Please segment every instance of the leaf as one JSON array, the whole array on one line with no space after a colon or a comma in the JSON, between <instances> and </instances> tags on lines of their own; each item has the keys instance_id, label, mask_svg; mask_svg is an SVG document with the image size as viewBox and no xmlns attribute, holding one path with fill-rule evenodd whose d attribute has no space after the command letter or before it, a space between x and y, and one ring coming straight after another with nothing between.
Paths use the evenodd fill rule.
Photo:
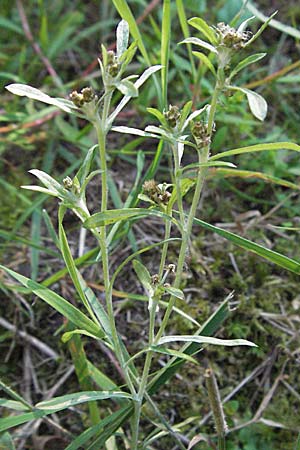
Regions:
<instances>
[{"instance_id":1,"label":"leaf","mask_svg":"<svg viewBox=\"0 0 300 450\"><path fill-rule=\"evenodd\" d=\"M83 290L79 277L79 273L76 266L73 258L71 252L65 231L63 225L63 220L66 208L60 205L58 214L59 222L59 237L60 249L66 266L75 288L83 304L86 308L93 320L97 323L97 318L96 318Z\"/></svg>"},{"instance_id":2,"label":"leaf","mask_svg":"<svg viewBox=\"0 0 300 450\"><path fill-rule=\"evenodd\" d=\"M180 42L180 44L187 43L195 44L196 45L206 49L213 53L218 54L218 53L217 49L213 46L204 41L201 40L201 39L193 37L189 37Z\"/></svg>"},{"instance_id":3,"label":"leaf","mask_svg":"<svg viewBox=\"0 0 300 450\"><path fill-rule=\"evenodd\" d=\"M133 397L128 393L120 391L82 391L84 392L79 392L65 395L41 402L36 404L35 408L45 411L48 414L66 409L72 406L92 401L99 400L109 399L114 398L127 398L129 399Z\"/></svg>"},{"instance_id":4,"label":"leaf","mask_svg":"<svg viewBox=\"0 0 300 450\"><path fill-rule=\"evenodd\" d=\"M109 415L98 424L86 430L68 446L65 450L75 450L84 448L87 450L98 450L103 448L106 441L112 436L113 436L120 427L132 414L132 406L125 406L119 410ZM96 437L94 441L90 443L88 447L82 445L94 437Z\"/></svg>"},{"instance_id":5,"label":"leaf","mask_svg":"<svg viewBox=\"0 0 300 450\"><path fill-rule=\"evenodd\" d=\"M253 6L255 5L249 5L248 3L247 7L254 15L264 21L265 21L261 27L259 29L252 37L249 41L247 41L244 47L246 47L250 45L261 35L264 30L269 24L273 18L278 12L279 11L275 11L271 16L267 17L259 13L259 11ZM274 26L274 22L279 24L279 22L273 20L272 23L273 27ZM292 26L288 28L292 29ZM299 34L298 37L299 39Z\"/></svg>"},{"instance_id":6,"label":"leaf","mask_svg":"<svg viewBox=\"0 0 300 450\"><path fill-rule=\"evenodd\" d=\"M148 137L152 137L157 138L157 135L151 134L152 133L147 133L146 131L135 128L124 126L115 126L110 129L113 131L127 134L131 134L139 136Z\"/></svg>"},{"instance_id":7,"label":"leaf","mask_svg":"<svg viewBox=\"0 0 300 450\"><path fill-rule=\"evenodd\" d=\"M266 56L266 53L259 53L251 55L240 62L237 65L232 71L230 74L230 79L234 77L237 73L249 65L260 60L261 59L265 56Z\"/></svg>"},{"instance_id":8,"label":"leaf","mask_svg":"<svg viewBox=\"0 0 300 450\"><path fill-rule=\"evenodd\" d=\"M163 126L167 128L168 125L163 113L157 109L155 108L147 108L147 110L150 114L154 115Z\"/></svg>"},{"instance_id":9,"label":"leaf","mask_svg":"<svg viewBox=\"0 0 300 450\"><path fill-rule=\"evenodd\" d=\"M115 84L116 88L124 95L128 96L129 97L137 97L138 95L138 90L132 82L128 80L125 79Z\"/></svg>"},{"instance_id":10,"label":"leaf","mask_svg":"<svg viewBox=\"0 0 300 450\"><path fill-rule=\"evenodd\" d=\"M181 111L179 125L178 129L182 130L184 129L184 125L186 120L190 113L192 106L193 102L191 101L189 101L185 103Z\"/></svg>"},{"instance_id":11,"label":"leaf","mask_svg":"<svg viewBox=\"0 0 300 450\"><path fill-rule=\"evenodd\" d=\"M241 346L245 345L246 346L257 347L257 345L249 341L242 339L238 339L230 340L222 339L211 337L204 336L182 335L175 335L171 336L167 336L160 338L157 344L160 345L167 343L174 342L193 342L201 344L207 344L227 346L237 346L241 345Z\"/></svg>"},{"instance_id":12,"label":"leaf","mask_svg":"<svg viewBox=\"0 0 300 450\"><path fill-rule=\"evenodd\" d=\"M193 51L192 54L202 61L207 68L212 72L215 77L216 75L216 71L212 63L208 57L203 53L195 51Z\"/></svg>"},{"instance_id":13,"label":"leaf","mask_svg":"<svg viewBox=\"0 0 300 450\"><path fill-rule=\"evenodd\" d=\"M209 161L205 163L196 163L190 164L182 168L182 172L183 172L194 169L204 167L213 167L224 166L234 168L237 166L233 164L233 163L221 161ZM234 173L235 171L233 170L232 172Z\"/></svg>"},{"instance_id":14,"label":"leaf","mask_svg":"<svg viewBox=\"0 0 300 450\"><path fill-rule=\"evenodd\" d=\"M256 118L262 121L264 120L267 114L267 110L268 108L267 103L263 97L255 92L251 90L245 88L233 86L228 87L233 90L237 90L242 92L246 94L249 106L252 113Z\"/></svg>"},{"instance_id":15,"label":"leaf","mask_svg":"<svg viewBox=\"0 0 300 450\"><path fill-rule=\"evenodd\" d=\"M162 212L155 209L131 208L124 208L122 209L109 210L102 212L96 213L87 219L84 223L84 227L89 228L94 228L115 223L119 221L132 219L135 218L140 218L153 215L161 218L166 220L170 220L178 226L181 225L170 216Z\"/></svg>"},{"instance_id":16,"label":"leaf","mask_svg":"<svg viewBox=\"0 0 300 450\"><path fill-rule=\"evenodd\" d=\"M105 335L101 328L78 309L59 295L44 286L1 265L0 267L32 292L51 306L69 320L80 329L84 329L94 335L98 336L101 340Z\"/></svg>"},{"instance_id":17,"label":"leaf","mask_svg":"<svg viewBox=\"0 0 300 450\"><path fill-rule=\"evenodd\" d=\"M300 263L283 255L272 250L266 248L247 239L241 237L231 232L222 229L216 226L207 223L199 219L194 218L194 223L199 225L206 229L216 233L228 240L239 246L260 256L286 269L299 274L300 272Z\"/></svg>"},{"instance_id":18,"label":"leaf","mask_svg":"<svg viewBox=\"0 0 300 450\"><path fill-rule=\"evenodd\" d=\"M162 65L154 65L145 70L142 75L138 78L134 84L135 88L138 89L145 83L150 76L159 70L161 70ZM107 127L109 130L114 120L130 100L132 97L126 95L117 106L115 109L108 118L108 125Z\"/></svg>"},{"instance_id":19,"label":"leaf","mask_svg":"<svg viewBox=\"0 0 300 450\"><path fill-rule=\"evenodd\" d=\"M200 115L203 114L204 114L208 115L210 110L210 105L205 105L204 107L199 110L196 110L191 113L185 121L184 126L183 124L182 130L184 130L190 122Z\"/></svg>"},{"instance_id":20,"label":"leaf","mask_svg":"<svg viewBox=\"0 0 300 450\"><path fill-rule=\"evenodd\" d=\"M99 337L85 330L76 329L68 332L65 332L62 336L62 342L65 343L69 341L73 336L74 335L84 335L90 337L94 339L99 340Z\"/></svg>"},{"instance_id":21,"label":"leaf","mask_svg":"<svg viewBox=\"0 0 300 450\"><path fill-rule=\"evenodd\" d=\"M37 100L42 102L48 104L56 106L62 110L69 113L73 113L77 108L72 102L64 99L56 98L51 97L39 90L35 88L28 85L15 83L17 84L11 84L5 87L7 90L12 93L19 96L25 96L31 99Z\"/></svg>"},{"instance_id":22,"label":"leaf","mask_svg":"<svg viewBox=\"0 0 300 450\"><path fill-rule=\"evenodd\" d=\"M238 148L222 152L212 156L209 160L214 160L225 157L239 154L250 153L260 151L266 151L281 150L285 149L300 152L300 146L294 143L288 142L278 142L274 143L265 143L257 144L240 148Z\"/></svg>"},{"instance_id":23,"label":"leaf","mask_svg":"<svg viewBox=\"0 0 300 450\"><path fill-rule=\"evenodd\" d=\"M243 33L247 27L248 23L254 19L255 19L255 16L252 16L248 18L243 21L239 26L237 30L238 33Z\"/></svg>"},{"instance_id":24,"label":"leaf","mask_svg":"<svg viewBox=\"0 0 300 450\"><path fill-rule=\"evenodd\" d=\"M195 364L198 364L197 360L189 355L186 354L182 352L171 349L165 348L166 347L152 345L149 349L150 350L154 352L165 354L171 356L185 360L191 362Z\"/></svg>"},{"instance_id":25,"label":"leaf","mask_svg":"<svg viewBox=\"0 0 300 450\"><path fill-rule=\"evenodd\" d=\"M139 280L144 288L145 289L149 292L153 291L151 279L151 276L148 270L141 262L137 260L133 260L132 263Z\"/></svg>"},{"instance_id":26,"label":"leaf","mask_svg":"<svg viewBox=\"0 0 300 450\"><path fill-rule=\"evenodd\" d=\"M224 321L230 314L229 304L228 306L229 300L233 297L230 294L209 318L199 330L196 335L200 334L203 336L210 336L216 332L220 326ZM150 395L152 395L159 390L160 387L166 384L169 379L175 374L184 363L185 361L179 358L175 358L170 361L161 369L159 371L149 383L148 391ZM201 351L203 347L197 343L193 342L194 343L186 344L185 348L180 350L189 355L193 355Z\"/></svg>"},{"instance_id":27,"label":"leaf","mask_svg":"<svg viewBox=\"0 0 300 450\"><path fill-rule=\"evenodd\" d=\"M35 407L34 411L16 416L12 416L0 419L0 433L15 426L28 422L35 419L41 418L45 416L82 403L98 400L102 400L112 398L131 398L130 394L122 392L106 391L87 391L67 395L60 397L54 398L50 400L38 403Z\"/></svg>"},{"instance_id":28,"label":"leaf","mask_svg":"<svg viewBox=\"0 0 300 450\"><path fill-rule=\"evenodd\" d=\"M204 35L211 43L212 44L217 44L217 39L214 31L202 18L198 17L195 17L188 20L188 24L192 26L204 34Z\"/></svg>"},{"instance_id":29,"label":"leaf","mask_svg":"<svg viewBox=\"0 0 300 450\"><path fill-rule=\"evenodd\" d=\"M18 411L26 411L30 410L30 408L22 403L18 401L5 399L6 398L0 398L0 407L2 408L6 408ZM1 450L1 446L0 448Z\"/></svg>"},{"instance_id":30,"label":"leaf","mask_svg":"<svg viewBox=\"0 0 300 450\"><path fill-rule=\"evenodd\" d=\"M217 175L233 177L240 177L244 179L254 178L258 178L263 180L269 182L282 186L293 189L298 190L300 189L300 185L290 182L286 180L275 177L271 175L260 172L251 171L245 170L241 170L233 169L235 170L228 169L218 168L214 171Z\"/></svg>"},{"instance_id":31,"label":"leaf","mask_svg":"<svg viewBox=\"0 0 300 450\"><path fill-rule=\"evenodd\" d=\"M181 300L184 300L184 294L180 289L176 288L169 286L171 287L165 287L164 285L164 290L169 294Z\"/></svg>"},{"instance_id":32,"label":"leaf","mask_svg":"<svg viewBox=\"0 0 300 450\"><path fill-rule=\"evenodd\" d=\"M8 432L4 432L6 433L1 434L0 439L0 450L15 450L15 448L12 437Z\"/></svg>"},{"instance_id":33,"label":"leaf","mask_svg":"<svg viewBox=\"0 0 300 450\"><path fill-rule=\"evenodd\" d=\"M117 50L117 57L119 58L126 50L128 45L129 37L129 27L128 23L124 20L121 20L118 25L117 27L116 34L116 38L117 44L116 42Z\"/></svg>"}]
</instances>

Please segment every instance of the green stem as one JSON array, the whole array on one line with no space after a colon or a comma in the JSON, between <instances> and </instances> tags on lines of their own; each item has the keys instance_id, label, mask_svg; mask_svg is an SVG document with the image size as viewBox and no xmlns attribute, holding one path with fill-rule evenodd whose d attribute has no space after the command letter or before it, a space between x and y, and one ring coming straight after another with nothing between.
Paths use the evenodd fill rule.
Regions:
<instances>
[{"instance_id":1,"label":"green stem","mask_svg":"<svg viewBox=\"0 0 300 450\"><path fill-rule=\"evenodd\" d=\"M127 384L133 396L135 396L136 392L127 370L125 367L125 363L115 323L112 298L112 291L110 287L109 261L108 258L108 246L106 230L106 225L100 227L99 233L100 235L98 241L100 246L105 294L106 305L113 342L116 355L122 367ZM101 174L102 192L101 196L102 200L101 205L101 212L106 211L107 207L108 194L107 175L106 150L106 139L108 130L106 128L107 118L109 113L110 103L112 95L112 90L104 96L102 115L101 119L98 117L94 125L96 129L99 148L100 163L102 171Z\"/></svg>"},{"instance_id":2,"label":"green stem","mask_svg":"<svg viewBox=\"0 0 300 450\"><path fill-rule=\"evenodd\" d=\"M165 242L163 245L161 258L160 260L159 275L159 279L161 279L163 275L163 272L165 267L168 250L168 248L169 242ZM171 228L171 221L167 220L165 224L165 231L164 240L166 240L170 238ZM168 210L167 212L168 216L170 213Z\"/></svg>"},{"instance_id":3,"label":"green stem","mask_svg":"<svg viewBox=\"0 0 300 450\"><path fill-rule=\"evenodd\" d=\"M138 435L140 418L141 414L141 410L147 386L148 378L152 362L153 352L149 350L147 353L144 366L142 375L137 396L137 400L135 403L134 415L133 420L133 433L131 446L132 450L136 450L138 445ZM159 300L153 298L152 303L150 308L149 329L149 347L153 345L155 334L155 321L156 307Z\"/></svg>"},{"instance_id":4,"label":"green stem","mask_svg":"<svg viewBox=\"0 0 300 450\"><path fill-rule=\"evenodd\" d=\"M174 288L179 288L181 282L186 254L188 247L189 239L200 198L207 172L207 168L201 168L198 173L195 190L186 225L184 228L180 250L177 263L176 277L174 283ZM212 134L218 98L223 86L223 70L218 68L216 84L211 102L211 105L208 119L207 132L210 139ZM164 316L159 330L154 341L157 343L160 338L163 334L166 328L170 315L171 315L176 298L172 295ZM210 148L210 143L198 152L199 156L199 163L204 163L208 161ZM184 222L181 223L184 227Z\"/></svg>"}]
</instances>

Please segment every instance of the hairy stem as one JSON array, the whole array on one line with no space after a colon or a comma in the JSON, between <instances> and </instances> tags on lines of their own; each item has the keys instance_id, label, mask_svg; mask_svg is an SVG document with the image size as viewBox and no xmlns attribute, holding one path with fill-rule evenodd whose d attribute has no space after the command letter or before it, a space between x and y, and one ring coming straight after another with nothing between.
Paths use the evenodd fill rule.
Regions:
<instances>
[{"instance_id":1,"label":"hairy stem","mask_svg":"<svg viewBox=\"0 0 300 450\"><path fill-rule=\"evenodd\" d=\"M125 378L132 395L136 394L135 388L125 367L125 363L115 323L112 298L112 291L110 287L109 261L108 258L108 243L106 230L106 226L104 225L100 227L98 240L100 247L103 272L103 276L105 291L106 306L109 320L111 335L116 355L120 363L124 373ZM104 97L102 115L101 119L97 118L95 125L98 140L100 161L102 171L101 174L102 192L101 196L102 200L101 205L101 212L106 211L107 207L108 194L107 177L106 148L106 141L107 133L106 126L112 94L112 92L108 92Z\"/></svg>"},{"instance_id":2,"label":"hairy stem","mask_svg":"<svg viewBox=\"0 0 300 450\"><path fill-rule=\"evenodd\" d=\"M177 265L176 275L174 283L174 288L179 288L182 277L186 255L188 247L190 234L192 229L193 221L195 217L201 194L207 172L207 168L204 167L199 169L199 170L196 182L196 186L186 225L182 224L184 228L181 245L178 258ZM223 70L218 68L217 79L212 99L208 120L207 134L211 139L218 98L223 86L222 80ZM167 325L170 316L176 299L174 296L171 296L159 330L156 336L155 342L157 342L163 334ZM204 163L208 161L210 148L210 144L208 144L198 152L199 156L199 163Z\"/></svg>"}]
</instances>

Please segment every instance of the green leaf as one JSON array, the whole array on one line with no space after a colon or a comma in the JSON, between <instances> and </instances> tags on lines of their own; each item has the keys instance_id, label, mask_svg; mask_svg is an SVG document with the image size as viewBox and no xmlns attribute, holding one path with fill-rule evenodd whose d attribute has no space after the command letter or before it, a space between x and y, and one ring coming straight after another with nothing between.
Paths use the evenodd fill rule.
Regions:
<instances>
[{"instance_id":1,"label":"green leaf","mask_svg":"<svg viewBox=\"0 0 300 450\"><path fill-rule=\"evenodd\" d=\"M86 308L93 320L93 321L97 323L97 318L96 318L83 290L79 277L79 273L76 266L73 258L71 252L63 225L63 219L65 212L66 208L60 205L58 214L59 222L59 235L60 249L66 266L75 288L83 304Z\"/></svg>"},{"instance_id":2,"label":"green leaf","mask_svg":"<svg viewBox=\"0 0 300 450\"><path fill-rule=\"evenodd\" d=\"M163 126L167 128L168 125L163 113L157 109L155 108L147 108L147 110L150 114L154 115Z\"/></svg>"},{"instance_id":3,"label":"green leaf","mask_svg":"<svg viewBox=\"0 0 300 450\"><path fill-rule=\"evenodd\" d=\"M181 300L184 300L184 294L180 289L176 288L169 286L171 287L165 287L164 285L164 290L169 294Z\"/></svg>"},{"instance_id":4,"label":"green leaf","mask_svg":"<svg viewBox=\"0 0 300 450\"><path fill-rule=\"evenodd\" d=\"M259 151L266 151L281 150L285 149L300 152L300 146L294 143L288 142L278 142L276 143L267 143L257 144L240 148L238 148L222 152L212 156L209 160L215 160L229 156L237 155L238 154L251 153Z\"/></svg>"},{"instance_id":5,"label":"green leaf","mask_svg":"<svg viewBox=\"0 0 300 450\"><path fill-rule=\"evenodd\" d=\"M88 218L84 223L84 227L93 229L98 227L115 223L119 221L145 217L148 216L156 216L161 218L165 220L170 220L178 226L180 227L180 224L170 216L162 212L155 209L131 208L125 208L121 209L109 210L97 213Z\"/></svg>"},{"instance_id":6,"label":"green leaf","mask_svg":"<svg viewBox=\"0 0 300 450\"><path fill-rule=\"evenodd\" d=\"M214 31L202 18L198 17L195 17L188 20L188 24L192 26L201 32L213 45L217 44L217 39Z\"/></svg>"},{"instance_id":7,"label":"green leaf","mask_svg":"<svg viewBox=\"0 0 300 450\"><path fill-rule=\"evenodd\" d=\"M253 14L265 22L259 29L245 45L244 47L246 47L250 45L261 35L264 30L269 24L273 18L278 12L279 11L275 11L272 15L267 18L267 17L259 13L254 6L255 5L249 5L248 3L247 7ZM276 22L278 21L274 21L272 22ZM259 14L256 13L258 12Z\"/></svg>"},{"instance_id":8,"label":"green leaf","mask_svg":"<svg viewBox=\"0 0 300 450\"><path fill-rule=\"evenodd\" d=\"M47 104L53 105L66 112L71 113L78 109L72 102L64 99L57 98L53 98L44 93L38 89L35 88L28 85L15 83L17 84L11 84L6 87L7 90L12 93L19 96L25 96L31 99L37 100Z\"/></svg>"},{"instance_id":9,"label":"green leaf","mask_svg":"<svg viewBox=\"0 0 300 450\"><path fill-rule=\"evenodd\" d=\"M222 339L211 337L204 336L182 335L174 335L172 336L167 336L160 338L157 344L162 345L166 343L175 342L193 342L201 344L207 344L227 346L237 346L242 345L254 347L258 347L253 343L243 339L238 339L230 340Z\"/></svg>"},{"instance_id":10,"label":"green leaf","mask_svg":"<svg viewBox=\"0 0 300 450\"><path fill-rule=\"evenodd\" d=\"M4 399L6 398L0 398L0 407L11 409L18 411L26 411L30 410L30 408L19 401ZM1 446L0 448L1 450Z\"/></svg>"},{"instance_id":11,"label":"green leaf","mask_svg":"<svg viewBox=\"0 0 300 450\"><path fill-rule=\"evenodd\" d=\"M230 311L228 303L231 296L228 296L198 331L196 335L200 334L203 336L210 336L215 333L226 318L230 315ZM184 363L185 361L179 358L174 358L165 365L154 377L149 384L148 391L150 395L152 395L159 390L160 387L166 384L169 379L175 374ZM189 355L193 355L201 351L203 347L197 343L193 342L187 345L182 349L180 351L185 353Z\"/></svg>"},{"instance_id":12,"label":"green leaf","mask_svg":"<svg viewBox=\"0 0 300 450\"><path fill-rule=\"evenodd\" d=\"M180 119L179 124L179 130L184 129L184 125L190 113L192 106L193 102L191 101L189 101L185 103L181 111Z\"/></svg>"},{"instance_id":13,"label":"green leaf","mask_svg":"<svg viewBox=\"0 0 300 450\"><path fill-rule=\"evenodd\" d=\"M0 450L15 450L15 448L12 437L11 436L8 432L6 432L1 435L0 436Z\"/></svg>"},{"instance_id":14,"label":"green leaf","mask_svg":"<svg viewBox=\"0 0 300 450\"><path fill-rule=\"evenodd\" d=\"M249 65L260 60L261 59L265 56L266 56L266 53L258 53L249 56L237 64L237 65L232 71L230 74L230 79L234 77L237 73Z\"/></svg>"},{"instance_id":15,"label":"green leaf","mask_svg":"<svg viewBox=\"0 0 300 450\"><path fill-rule=\"evenodd\" d=\"M207 68L212 72L215 77L216 75L216 71L212 63L208 57L203 53L195 51L193 51L192 54L202 61Z\"/></svg>"},{"instance_id":16,"label":"green leaf","mask_svg":"<svg viewBox=\"0 0 300 450\"><path fill-rule=\"evenodd\" d=\"M178 358L191 362L198 365L198 363L196 359L182 352L171 349L165 348L166 347L151 345L153 346L149 347L149 350L159 353L164 354Z\"/></svg>"},{"instance_id":17,"label":"green leaf","mask_svg":"<svg viewBox=\"0 0 300 450\"><path fill-rule=\"evenodd\" d=\"M130 80L124 79L117 83L116 84L117 89L124 95L130 97L137 97L138 95L138 90L135 86Z\"/></svg>"},{"instance_id":18,"label":"green leaf","mask_svg":"<svg viewBox=\"0 0 300 450\"><path fill-rule=\"evenodd\" d=\"M121 20L118 25L117 27L116 34L116 38L117 44L116 42L117 54L118 59L126 50L128 45L129 37L129 27L128 23L124 20Z\"/></svg>"},{"instance_id":19,"label":"green leaf","mask_svg":"<svg viewBox=\"0 0 300 450\"><path fill-rule=\"evenodd\" d=\"M144 288L149 292L153 291L151 280L151 276L148 270L141 262L137 260L133 260L132 263L139 280Z\"/></svg>"},{"instance_id":20,"label":"green leaf","mask_svg":"<svg viewBox=\"0 0 300 450\"><path fill-rule=\"evenodd\" d=\"M27 288L33 293L43 300L75 325L80 329L83 329L92 334L97 336L101 340L105 335L101 328L78 309L59 295L44 286L25 277L1 265L0 268L1 268Z\"/></svg>"},{"instance_id":21,"label":"green leaf","mask_svg":"<svg viewBox=\"0 0 300 450\"><path fill-rule=\"evenodd\" d=\"M250 171L246 170L228 169L219 168L214 172L218 175L233 177L240 177L246 179L258 178L263 180L269 182L282 186L293 189L298 190L300 189L300 185L296 184L280 178L267 174L260 172Z\"/></svg>"},{"instance_id":22,"label":"green leaf","mask_svg":"<svg viewBox=\"0 0 300 450\"><path fill-rule=\"evenodd\" d=\"M209 44L206 42L201 40L201 39L193 37L189 37L180 42L180 44L187 43L194 44L201 47L206 49L213 53L218 54L218 52L216 48L210 44Z\"/></svg>"},{"instance_id":23,"label":"green leaf","mask_svg":"<svg viewBox=\"0 0 300 450\"><path fill-rule=\"evenodd\" d=\"M50 399L36 404L34 408L44 411L48 414L66 409L73 406L84 403L97 400L102 400L116 398L132 398L130 394L125 392L117 391L83 391L62 396Z\"/></svg>"},{"instance_id":24,"label":"green leaf","mask_svg":"<svg viewBox=\"0 0 300 450\"><path fill-rule=\"evenodd\" d=\"M252 113L256 118L262 121L264 120L267 114L267 110L268 108L267 103L263 97L255 92L251 90L245 88L233 86L229 86L230 89L240 91L246 94L249 106Z\"/></svg>"},{"instance_id":25,"label":"green leaf","mask_svg":"<svg viewBox=\"0 0 300 450\"><path fill-rule=\"evenodd\" d=\"M135 81L134 85L137 90L146 82L151 75L155 73L159 70L161 70L162 66L160 65L156 65L150 67L144 71L142 75ZM113 112L111 114L108 119L108 125L107 127L109 130L113 122L120 112L126 105L130 100L132 97L126 95L117 106Z\"/></svg>"},{"instance_id":26,"label":"green leaf","mask_svg":"<svg viewBox=\"0 0 300 450\"><path fill-rule=\"evenodd\" d=\"M65 343L69 341L75 334L84 335L90 337L94 339L99 340L99 337L85 330L76 329L68 332L65 332L62 336L62 342Z\"/></svg>"},{"instance_id":27,"label":"green leaf","mask_svg":"<svg viewBox=\"0 0 300 450\"><path fill-rule=\"evenodd\" d=\"M100 436L101 442L100 441L98 449L102 448L108 438L115 433L114 424L118 429L121 424L126 420L129 415L129 410L131 413L131 407L127 406L109 415L101 421L96 425L87 429L77 437L67 446L65 450L76 450L84 448L90 450L91 448L89 445L88 449L85 444L89 441L95 436Z\"/></svg>"},{"instance_id":28,"label":"green leaf","mask_svg":"<svg viewBox=\"0 0 300 450\"><path fill-rule=\"evenodd\" d=\"M123 392L105 391L100 392L96 391L85 391L77 393L69 394L61 397L53 398L53 399L38 403L35 407L34 411L16 416L12 416L0 419L0 432L4 431L15 426L28 422L65 409L75 405L91 401L118 398L131 398L131 395Z\"/></svg>"},{"instance_id":29,"label":"green leaf","mask_svg":"<svg viewBox=\"0 0 300 450\"><path fill-rule=\"evenodd\" d=\"M233 233L207 223L199 219L194 218L194 223L199 225L206 229L216 233L228 240L239 246L260 256L286 269L299 274L300 272L300 263L283 255L272 250L266 248L247 239L241 237Z\"/></svg>"}]
</instances>

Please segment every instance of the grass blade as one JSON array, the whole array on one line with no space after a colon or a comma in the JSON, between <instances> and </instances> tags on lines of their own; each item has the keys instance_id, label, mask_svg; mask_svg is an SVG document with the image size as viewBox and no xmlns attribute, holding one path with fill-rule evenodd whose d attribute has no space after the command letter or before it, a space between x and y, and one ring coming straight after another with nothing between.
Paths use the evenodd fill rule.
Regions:
<instances>
[{"instance_id":1,"label":"grass blade","mask_svg":"<svg viewBox=\"0 0 300 450\"><path fill-rule=\"evenodd\" d=\"M96 335L101 339L106 335L101 328L78 309L62 297L41 284L36 282L1 265L0 267L24 286L28 288L29 290L47 303L69 320L80 329L84 329L92 334Z\"/></svg>"},{"instance_id":2,"label":"grass blade","mask_svg":"<svg viewBox=\"0 0 300 450\"><path fill-rule=\"evenodd\" d=\"M239 246L260 256L266 259L275 264L295 273L300 273L300 263L283 255L272 250L266 248L247 239L241 237L231 232L222 229L216 226L207 223L199 219L194 218L194 223L201 226L206 229L216 233L228 240Z\"/></svg>"},{"instance_id":3,"label":"grass blade","mask_svg":"<svg viewBox=\"0 0 300 450\"><path fill-rule=\"evenodd\" d=\"M257 144L253 145L226 151L217 154L212 156L209 160L215 160L217 159L240 154L257 152L260 151L266 151L281 150L285 149L300 152L300 146L294 143L290 142L282 142L278 143L267 143Z\"/></svg>"}]
</instances>

